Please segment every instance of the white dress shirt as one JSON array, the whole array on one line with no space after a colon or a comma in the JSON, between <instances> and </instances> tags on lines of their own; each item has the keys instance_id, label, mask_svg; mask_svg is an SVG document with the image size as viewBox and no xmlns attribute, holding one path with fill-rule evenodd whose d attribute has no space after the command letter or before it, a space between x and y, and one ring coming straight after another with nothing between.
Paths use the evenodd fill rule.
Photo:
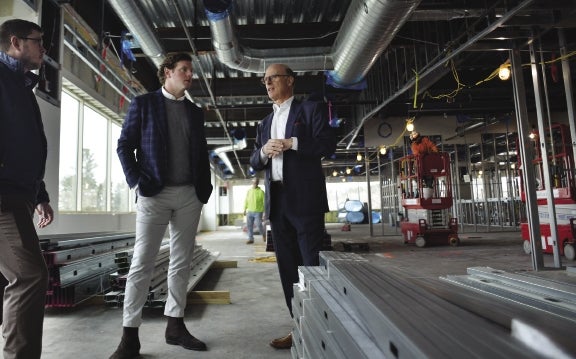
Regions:
<instances>
[{"instance_id":1,"label":"white dress shirt","mask_svg":"<svg viewBox=\"0 0 576 359\"><path fill-rule=\"evenodd\" d=\"M289 113L294 98L293 96L279 105L275 104L273 106L274 113L272 121L270 139L284 139L286 134L285 132ZM272 159L272 163L271 180L276 181L281 181L283 178L283 153L281 153ZM264 163L267 163L268 159L267 155L265 155L262 148L260 155ZM297 138L293 137L292 149L297 151Z\"/></svg>"}]
</instances>

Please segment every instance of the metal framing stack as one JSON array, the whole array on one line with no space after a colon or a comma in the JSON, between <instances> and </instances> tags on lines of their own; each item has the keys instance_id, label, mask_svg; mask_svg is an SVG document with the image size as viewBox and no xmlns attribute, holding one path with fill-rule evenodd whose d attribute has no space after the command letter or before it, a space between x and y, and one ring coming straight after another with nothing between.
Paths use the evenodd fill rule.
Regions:
<instances>
[{"instance_id":1,"label":"metal framing stack","mask_svg":"<svg viewBox=\"0 0 576 359\"><path fill-rule=\"evenodd\" d=\"M293 302L294 322L292 355L293 359L340 358L501 358L542 357L513 336L509 330L486 319L451 303L435 295L394 271L387 271L385 267L377 267L364 260L360 255L321 252L321 267L300 267L300 281L295 286Z\"/></svg>"},{"instance_id":2,"label":"metal framing stack","mask_svg":"<svg viewBox=\"0 0 576 359\"><path fill-rule=\"evenodd\" d=\"M118 269L115 259L115 253L132 247L135 241L134 233L108 233L86 233L61 235L41 238L41 245L49 273L49 286L47 292L46 307L72 307L81 302L108 290L109 286L108 275Z\"/></svg>"},{"instance_id":3,"label":"metal framing stack","mask_svg":"<svg viewBox=\"0 0 576 359\"><path fill-rule=\"evenodd\" d=\"M104 300L106 304L119 306L123 303L125 282L132 256L135 237L133 232L100 232L96 233L75 233L40 237L42 252L48 267L49 275L49 287L47 291L46 307L72 307L95 296L104 294ZM156 259L155 271L153 275L148 298L147 306L154 307L163 306L167 298L167 276L169 261L169 245L167 241L162 244ZM190 266L191 272L188 288L190 292L208 270L219 254L210 252L197 245L194 252L194 256Z\"/></svg>"},{"instance_id":4,"label":"metal framing stack","mask_svg":"<svg viewBox=\"0 0 576 359\"><path fill-rule=\"evenodd\" d=\"M167 277L169 262L169 244L165 241L161 246L160 250L156 258L155 268L153 273L148 296L145 307L162 307L166 304L168 290ZM205 274L220 254L218 252L212 253L198 245L196 245L190 267L191 272L188 287L189 293ZM112 290L108 291L104 296L104 300L107 305L116 306L121 306L124 300L124 293L127 276L127 271L123 270L124 266L123 259L132 257L132 250L119 254L119 256L123 260L119 260L118 272L112 273L110 277L113 284Z\"/></svg>"}]
</instances>

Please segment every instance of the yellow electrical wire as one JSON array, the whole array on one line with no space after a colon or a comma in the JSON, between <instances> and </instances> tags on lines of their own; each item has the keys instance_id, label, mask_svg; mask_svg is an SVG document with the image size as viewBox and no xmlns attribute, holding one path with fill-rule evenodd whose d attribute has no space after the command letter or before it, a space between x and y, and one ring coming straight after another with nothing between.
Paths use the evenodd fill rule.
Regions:
<instances>
[{"instance_id":1,"label":"yellow electrical wire","mask_svg":"<svg viewBox=\"0 0 576 359\"><path fill-rule=\"evenodd\" d=\"M501 65L497 68L484 79L477 82L475 85L478 85L484 82L490 81L491 80L498 76L498 73L501 67L503 66L507 67L511 67L511 64L509 62L505 62L505 63ZM550 64L567 59L575 55L576 55L576 50L559 57L552 60L544 61L537 63L540 65L546 65ZM523 67L527 67L531 66L531 62L526 64L522 64L521 66Z\"/></svg>"},{"instance_id":2,"label":"yellow electrical wire","mask_svg":"<svg viewBox=\"0 0 576 359\"><path fill-rule=\"evenodd\" d=\"M450 60L449 63L453 77L457 83L457 87L452 92L445 94L441 94L434 96L431 95L429 91L427 91L422 95L422 99L429 98L437 100L446 98L447 99L451 99L455 98L460 91L468 86L460 82L459 76L453 60ZM477 86L483 83L491 80L497 77L500 69L502 66L511 67L510 63L506 62L498 67L493 71L485 78L477 82L476 82L474 86ZM544 64L546 65L550 64L570 58L576 55L576 50L568 53L564 55L551 60L539 62L540 65ZM416 88L418 85L420 75L416 74ZM417 90L414 97L414 108L416 108L416 104ZM522 64L521 67L527 67L531 65L531 63L526 64Z\"/></svg>"},{"instance_id":3,"label":"yellow electrical wire","mask_svg":"<svg viewBox=\"0 0 576 359\"><path fill-rule=\"evenodd\" d=\"M457 85L455 89L449 93L432 96L428 90L422 95L422 99L429 98L437 100L446 98L447 99L454 99L461 90L469 86L465 85L460 81L458 72L452 58L445 66L450 66L453 77ZM511 67L511 64L507 61L493 71L485 78L475 83L475 86L493 79L498 76L499 71L502 66ZM418 72L413 69L412 70L415 76L415 86L413 102L413 108L417 108L418 94L419 76ZM552 60L540 62L539 64L550 64L567 59L575 55L576 55L576 50ZM406 132L405 126L404 129L400 135L396 139L393 144L386 147L396 147L400 141L404 136ZM529 64L522 64L523 68L531 65L530 62ZM419 108L422 109L423 105L422 103ZM416 120L413 116L412 121Z\"/></svg>"},{"instance_id":4,"label":"yellow electrical wire","mask_svg":"<svg viewBox=\"0 0 576 359\"><path fill-rule=\"evenodd\" d=\"M417 103L418 89L419 77L418 72L413 69L412 70L415 75L415 86L413 104L413 108L417 108Z\"/></svg>"},{"instance_id":5,"label":"yellow electrical wire","mask_svg":"<svg viewBox=\"0 0 576 359\"><path fill-rule=\"evenodd\" d=\"M452 75L457 85L455 89L449 93L445 94L441 94L436 96L431 95L429 91L427 91L422 95L422 99L429 98L437 100L446 98L447 99L454 99L460 91L468 86L464 84L460 81L458 72L455 65L454 61L451 59L447 65L449 65L451 70Z\"/></svg>"}]
</instances>

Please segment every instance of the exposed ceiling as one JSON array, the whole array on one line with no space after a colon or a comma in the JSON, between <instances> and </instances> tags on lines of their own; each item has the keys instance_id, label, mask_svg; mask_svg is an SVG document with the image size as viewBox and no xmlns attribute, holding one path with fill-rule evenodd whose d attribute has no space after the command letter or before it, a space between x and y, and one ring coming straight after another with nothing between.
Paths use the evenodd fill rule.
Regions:
<instances>
[{"instance_id":1,"label":"exposed ceiling","mask_svg":"<svg viewBox=\"0 0 576 359\"><path fill-rule=\"evenodd\" d=\"M486 121L508 115L515 110L511 81L490 80L478 84L509 58L509 51L514 45L520 50L523 63L529 63L528 42L533 39L545 62L559 57L559 28L564 33L568 50L576 48L576 0L519 1L487 0L430 0L396 1L374 0L235 0L103 0L93 1L71 0L70 4L94 30L110 41L119 42L119 36L125 31L131 32L141 44L133 50L137 60L130 65L135 76L148 91L159 88L156 72L157 65L166 53L184 51L193 53L196 82L189 94L195 102L207 110L206 134L213 150L235 143L234 135L245 134L247 148L227 152L234 174L219 157L213 156L214 170L225 179L250 177L248 159L254 144L255 125L272 110L260 80L268 63L284 62L297 71L296 95L330 102L333 115L342 121L336 130L339 140L338 151L330 166L343 157L364 148L362 125L372 117L446 115L465 115ZM565 111L564 87L561 81L550 77L547 88L550 108L555 111ZM416 110L413 101L416 84L419 92ZM534 96L528 95L528 108L534 109ZM527 88L531 85L531 77L526 77ZM576 73L572 60L572 74Z\"/></svg>"}]
</instances>

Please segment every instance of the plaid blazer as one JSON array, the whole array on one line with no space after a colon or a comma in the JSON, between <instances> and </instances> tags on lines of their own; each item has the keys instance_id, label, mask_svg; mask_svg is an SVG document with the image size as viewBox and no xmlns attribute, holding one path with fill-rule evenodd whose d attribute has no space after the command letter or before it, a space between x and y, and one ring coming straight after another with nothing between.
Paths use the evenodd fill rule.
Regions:
<instances>
[{"instance_id":1,"label":"plaid blazer","mask_svg":"<svg viewBox=\"0 0 576 359\"><path fill-rule=\"evenodd\" d=\"M164 188L168 165L168 137L165 98L160 89L137 97L132 100L124 121L118 144L117 151L128 185L132 188L138 186L139 195L147 197L156 195ZM194 176L192 183L195 187L198 198L202 203L207 203L212 191L210 167L206 139L204 131L204 114L202 110L189 101L185 100L191 128L191 136L189 157Z\"/></svg>"}]
</instances>

